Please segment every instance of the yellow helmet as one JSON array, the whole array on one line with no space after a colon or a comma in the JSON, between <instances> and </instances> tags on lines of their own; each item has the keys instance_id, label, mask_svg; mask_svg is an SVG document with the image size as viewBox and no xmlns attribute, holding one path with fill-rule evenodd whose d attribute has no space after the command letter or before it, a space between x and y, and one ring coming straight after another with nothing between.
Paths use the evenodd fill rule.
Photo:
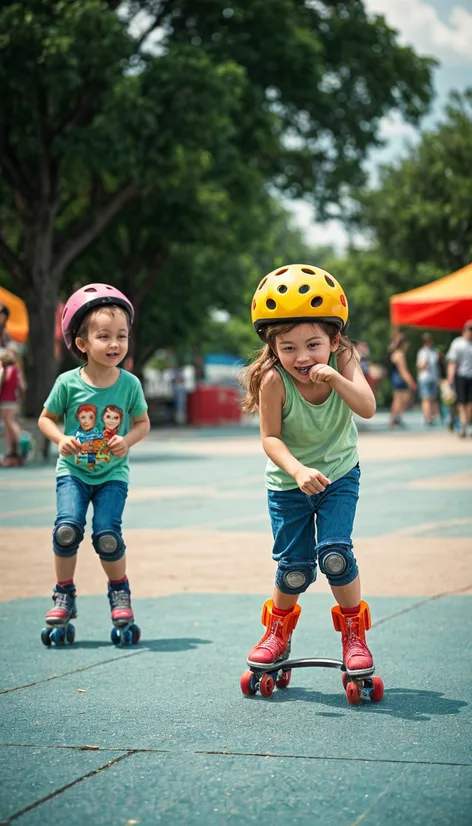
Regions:
<instances>
[{"instance_id":1,"label":"yellow helmet","mask_svg":"<svg viewBox=\"0 0 472 826\"><path fill-rule=\"evenodd\" d=\"M264 329L270 323L323 321L333 323L342 331L346 326L348 318L348 305L343 289L333 276L321 268L303 264L299 265L292 264L280 267L270 273L263 278L255 292L252 303L252 319L256 332L264 340Z\"/></svg>"}]
</instances>

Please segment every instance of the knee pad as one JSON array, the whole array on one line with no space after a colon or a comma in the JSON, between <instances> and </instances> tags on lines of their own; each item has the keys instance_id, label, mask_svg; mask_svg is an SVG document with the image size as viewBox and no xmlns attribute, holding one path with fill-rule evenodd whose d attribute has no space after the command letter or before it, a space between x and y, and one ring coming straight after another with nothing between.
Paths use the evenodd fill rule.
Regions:
<instances>
[{"instance_id":1,"label":"knee pad","mask_svg":"<svg viewBox=\"0 0 472 826\"><path fill-rule=\"evenodd\" d=\"M333 543L324 546L318 549L318 560L320 569L326 576L330 585L337 586L343 586L348 584L354 580L358 574L358 567L352 549L349 545Z\"/></svg>"},{"instance_id":2,"label":"knee pad","mask_svg":"<svg viewBox=\"0 0 472 826\"><path fill-rule=\"evenodd\" d=\"M69 520L65 520L58 523L55 527L53 533L53 549L55 554L62 557L69 557L74 556L77 552L78 547L83 538L84 533L82 528L79 524Z\"/></svg>"},{"instance_id":3,"label":"knee pad","mask_svg":"<svg viewBox=\"0 0 472 826\"><path fill-rule=\"evenodd\" d=\"M276 574L276 586L282 593L291 594L298 594L303 593L316 578L316 562L311 560L295 560L285 561L283 560L279 562Z\"/></svg>"},{"instance_id":4,"label":"knee pad","mask_svg":"<svg viewBox=\"0 0 472 826\"><path fill-rule=\"evenodd\" d=\"M122 558L125 552L125 545L121 535L111 530L105 530L93 535L92 540L93 546L99 557L105 561L116 561Z\"/></svg>"}]
</instances>

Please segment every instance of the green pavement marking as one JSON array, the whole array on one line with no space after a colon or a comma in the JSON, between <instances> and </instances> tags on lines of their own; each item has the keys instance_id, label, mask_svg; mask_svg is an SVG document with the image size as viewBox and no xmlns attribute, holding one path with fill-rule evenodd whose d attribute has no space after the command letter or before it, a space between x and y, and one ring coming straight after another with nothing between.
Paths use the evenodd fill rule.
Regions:
<instances>
[{"instance_id":1,"label":"green pavement marking","mask_svg":"<svg viewBox=\"0 0 472 826\"><path fill-rule=\"evenodd\" d=\"M48 750L47 754L40 748L25 749L21 747L13 747L0 751L1 790L0 795L0 823L15 822L22 814L37 806L39 800L46 802L63 790L81 781L86 777L90 777L126 756L126 752L111 754L83 749L67 755L67 760L60 749ZM36 817L40 812L34 812Z\"/></svg>"},{"instance_id":2,"label":"green pavement marking","mask_svg":"<svg viewBox=\"0 0 472 826\"><path fill-rule=\"evenodd\" d=\"M262 631L259 622L262 597L190 595L135 602L136 617L143 630L143 646L132 658L103 654L108 628L99 614L99 597L81 599L81 622L77 621L78 645L55 650L43 649L39 640L40 621L35 635L1 625L7 689L37 681L37 685L3 695L0 742L36 745L91 745L129 750L143 748L297 754L303 757L338 757L340 742L347 753L356 753L369 725L368 759L470 763L470 682L469 669L472 617L470 597L449 597L433 600L371 598L372 619L380 623L368 635L385 686L384 702L355 708L347 706L338 671L311 668L293 673L288 691L277 691L269 701L259 695L249 699L240 693L239 678L245 667L245 655ZM333 600L327 595L306 596L302 602L303 610L293 643L293 656L339 656L340 641L331 624L330 609ZM38 615L42 600L27 600L19 604L27 618L34 606ZM131 704L124 709L122 694L115 686L125 686ZM54 674L57 679L41 682ZM23 676L29 662L28 679Z\"/></svg>"},{"instance_id":3,"label":"green pavement marking","mask_svg":"<svg viewBox=\"0 0 472 826\"><path fill-rule=\"evenodd\" d=\"M190 528L206 530L213 528L222 531L269 531L269 523L263 478L264 456L199 457L183 455L171 460L162 453L163 447L157 444L158 455L149 456L149 461L134 463L132 469L132 489L142 487L191 489L174 497L141 501L130 499L125 510L124 527L149 529ZM455 456L448 459L436 458L412 462L363 463L360 498L355 527L355 536L372 536L415 527L419 524L426 526L418 536L472 536L472 523L454 523L454 519L460 520L469 509L470 490L411 488L409 482L438 476L470 472L470 456ZM0 486L0 527L51 527L55 511L54 471L27 469L0 470L2 481L7 477L16 483L14 487ZM20 490L17 485L22 474L27 474L28 486ZM46 480L50 483L45 487L29 485L38 473L41 486ZM444 518L445 525L436 526ZM428 523L435 526L428 530Z\"/></svg>"},{"instance_id":4,"label":"green pavement marking","mask_svg":"<svg viewBox=\"0 0 472 826\"><path fill-rule=\"evenodd\" d=\"M368 637L386 689L383 702L348 707L337 670L309 669L294 672L288 690L275 692L272 698L244 697L238 687L247 652L261 634L260 611L264 596L200 595L134 600L135 614L143 632L143 643L136 649L114 649L108 641L110 629L106 596L79 598L76 645L47 650L39 640L42 615L50 600L32 599L0 604L0 634L3 694L0 718L1 766L0 819L25 826L64 822L78 826L90 821L97 825L175 823L198 826L236 826L247 823L269 826L283 819L295 824L400 826L406 822L415 826L469 826L472 803L470 664L472 628L471 599L466 596L369 599L374 625ZM313 593L302 596L302 613L293 641L293 656L339 656L340 640L330 621L331 596Z\"/></svg>"},{"instance_id":5,"label":"green pavement marking","mask_svg":"<svg viewBox=\"0 0 472 826\"><path fill-rule=\"evenodd\" d=\"M138 824L142 826L176 823L191 826L216 825L240 826L245 823L269 824L287 822L303 826L319 822L328 826L342 824L404 824L441 826L448 822L464 826L470 822L472 768L468 767L387 764L364 762L361 754L333 762L283 758L271 759L249 756L189 754L181 755L131 753L117 758L108 765L64 786L62 793L56 792L38 800L37 806L17 819L23 826L59 822L80 826L90 819L95 824Z\"/></svg>"}]
</instances>

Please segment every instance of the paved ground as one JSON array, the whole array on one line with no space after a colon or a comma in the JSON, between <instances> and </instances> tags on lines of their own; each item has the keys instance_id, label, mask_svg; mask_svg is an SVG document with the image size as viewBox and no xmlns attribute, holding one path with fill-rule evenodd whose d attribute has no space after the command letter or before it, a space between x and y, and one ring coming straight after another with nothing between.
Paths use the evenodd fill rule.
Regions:
<instances>
[{"instance_id":1,"label":"paved ground","mask_svg":"<svg viewBox=\"0 0 472 826\"><path fill-rule=\"evenodd\" d=\"M262 480L264 461L255 429L156 432L134 451L133 480L125 521L135 612L144 637L137 649L115 649L109 642L110 627L103 574L88 540L81 548L77 581L80 596L76 645L46 650L38 638L52 586L50 538L54 509L53 465L0 471L0 637L2 670L0 677L0 822L26 824L141 824L231 824L288 822L297 824L459 826L472 824L470 666L472 623L472 438L465 442L441 431L424 433L417 414L412 413L406 433L388 433L381 413L361 431L362 490L355 533L356 551L373 620L370 642L387 691L380 705L347 706L338 671L307 669L294 672L289 690L276 692L271 699L243 697L238 687L247 652L258 638L260 610L273 581L269 528ZM331 595L321 579L301 600L303 613L294 638L293 655L339 657L340 643L330 621Z\"/></svg>"}]
</instances>

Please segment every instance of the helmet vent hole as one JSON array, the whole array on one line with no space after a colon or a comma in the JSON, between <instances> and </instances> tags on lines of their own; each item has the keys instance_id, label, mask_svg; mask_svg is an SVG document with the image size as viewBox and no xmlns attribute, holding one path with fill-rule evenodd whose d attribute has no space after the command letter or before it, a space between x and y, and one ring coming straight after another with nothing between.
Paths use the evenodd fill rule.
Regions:
<instances>
[{"instance_id":1,"label":"helmet vent hole","mask_svg":"<svg viewBox=\"0 0 472 826\"><path fill-rule=\"evenodd\" d=\"M302 268L302 272L307 273L305 274L315 275L315 271L309 268Z\"/></svg>"},{"instance_id":2,"label":"helmet vent hole","mask_svg":"<svg viewBox=\"0 0 472 826\"><path fill-rule=\"evenodd\" d=\"M272 310L276 309L276 303L273 299L269 298L266 302L266 305L268 309Z\"/></svg>"},{"instance_id":3,"label":"helmet vent hole","mask_svg":"<svg viewBox=\"0 0 472 826\"><path fill-rule=\"evenodd\" d=\"M344 295L342 293L340 297L341 304L345 307L346 307L346 300Z\"/></svg>"},{"instance_id":4,"label":"helmet vent hole","mask_svg":"<svg viewBox=\"0 0 472 826\"><path fill-rule=\"evenodd\" d=\"M299 293L304 294L308 292L309 292L310 288L309 285L305 285L307 284L300 286L299 291Z\"/></svg>"},{"instance_id":5,"label":"helmet vent hole","mask_svg":"<svg viewBox=\"0 0 472 826\"><path fill-rule=\"evenodd\" d=\"M89 287L85 289L84 292L89 293L95 293L97 292L96 288L92 287Z\"/></svg>"},{"instance_id":6,"label":"helmet vent hole","mask_svg":"<svg viewBox=\"0 0 472 826\"><path fill-rule=\"evenodd\" d=\"M277 276L279 276L287 272L288 268L286 267L279 270L274 274Z\"/></svg>"},{"instance_id":7,"label":"helmet vent hole","mask_svg":"<svg viewBox=\"0 0 472 826\"><path fill-rule=\"evenodd\" d=\"M267 280L267 278L266 276L261 282L258 288L258 290L261 290L265 284Z\"/></svg>"},{"instance_id":8,"label":"helmet vent hole","mask_svg":"<svg viewBox=\"0 0 472 826\"><path fill-rule=\"evenodd\" d=\"M286 293L288 289L286 285L280 285L277 289L279 293L284 294Z\"/></svg>"},{"instance_id":9,"label":"helmet vent hole","mask_svg":"<svg viewBox=\"0 0 472 826\"><path fill-rule=\"evenodd\" d=\"M252 306L254 311L256 308L256 302L257 301L253 300L253 304Z\"/></svg>"},{"instance_id":10,"label":"helmet vent hole","mask_svg":"<svg viewBox=\"0 0 472 826\"><path fill-rule=\"evenodd\" d=\"M335 287L335 283L332 278L328 277L330 276L325 275L325 280L330 287Z\"/></svg>"},{"instance_id":11,"label":"helmet vent hole","mask_svg":"<svg viewBox=\"0 0 472 826\"><path fill-rule=\"evenodd\" d=\"M317 296L313 298L310 303L313 308L319 307L323 302L323 301L322 297L318 296Z\"/></svg>"}]
</instances>

